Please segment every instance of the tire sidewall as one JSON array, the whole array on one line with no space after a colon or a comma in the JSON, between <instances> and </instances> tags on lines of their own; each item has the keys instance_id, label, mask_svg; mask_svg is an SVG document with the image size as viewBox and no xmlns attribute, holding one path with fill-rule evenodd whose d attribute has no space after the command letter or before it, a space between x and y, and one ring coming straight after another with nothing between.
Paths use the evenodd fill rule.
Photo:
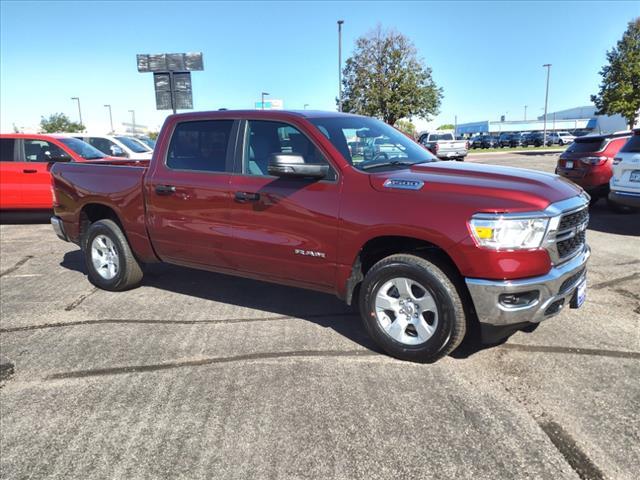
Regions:
<instances>
[{"instance_id":1,"label":"tire sidewall","mask_svg":"<svg viewBox=\"0 0 640 480\"><path fill-rule=\"evenodd\" d=\"M432 273L418 266L400 262L394 262L383 266L373 274L369 281L365 280L360 305L361 313L366 328L369 333L383 349L392 355L401 357L408 360L429 361L429 357L435 357L446 345L452 333L453 323L456 314L454 304L447 290L440 280ZM377 318L375 308L375 297L380 287L389 280L401 277L405 277L417 282L432 295L437 306L438 312L438 324L434 333L426 342L418 345L406 345L395 340L386 333L380 325Z\"/></svg>"},{"instance_id":2,"label":"tire sidewall","mask_svg":"<svg viewBox=\"0 0 640 480\"><path fill-rule=\"evenodd\" d=\"M95 285L106 290L116 290L122 283L126 276L125 251L120 238L109 225L101 221L91 225L86 237L85 250L85 261L90 281ZM104 278L96 271L91 258L92 242L99 235L106 235L113 243L118 255L118 271L116 275L113 279L108 280Z\"/></svg>"}]
</instances>

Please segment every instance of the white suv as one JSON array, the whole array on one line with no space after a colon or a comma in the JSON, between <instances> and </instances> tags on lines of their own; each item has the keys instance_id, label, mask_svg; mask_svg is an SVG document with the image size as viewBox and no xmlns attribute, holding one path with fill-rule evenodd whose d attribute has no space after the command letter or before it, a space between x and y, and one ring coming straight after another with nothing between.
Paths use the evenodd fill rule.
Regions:
<instances>
[{"instance_id":1,"label":"white suv","mask_svg":"<svg viewBox=\"0 0 640 480\"><path fill-rule=\"evenodd\" d=\"M568 131L561 131L559 132L552 132L547 135L548 141L550 141L554 144L557 144L561 146L571 143L575 140L575 136L571 135Z\"/></svg>"},{"instance_id":2,"label":"white suv","mask_svg":"<svg viewBox=\"0 0 640 480\"><path fill-rule=\"evenodd\" d=\"M613 162L613 173L610 183L610 192L608 198L613 205L640 208L640 129L635 129L633 134L625 144L615 156Z\"/></svg>"},{"instance_id":3,"label":"white suv","mask_svg":"<svg viewBox=\"0 0 640 480\"><path fill-rule=\"evenodd\" d=\"M125 135L106 135L87 133L80 133L71 135L88 143L104 153L111 156L118 157L125 157L134 160L150 160L152 156L152 151L147 147L143 145L138 141Z\"/></svg>"}]
</instances>

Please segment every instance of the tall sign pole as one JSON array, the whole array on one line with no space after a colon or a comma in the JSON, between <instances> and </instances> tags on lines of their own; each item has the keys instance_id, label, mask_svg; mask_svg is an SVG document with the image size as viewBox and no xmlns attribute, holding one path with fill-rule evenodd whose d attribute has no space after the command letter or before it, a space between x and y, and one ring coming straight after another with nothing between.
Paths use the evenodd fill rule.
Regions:
<instances>
[{"instance_id":1,"label":"tall sign pole","mask_svg":"<svg viewBox=\"0 0 640 480\"><path fill-rule=\"evenodd\" d=\"M547 130L547 113L548 103L549 81L551 64L544 64L543 67L547 68L546 92L545 97L544 117L543 136L543 146L546 146Z\"/></svg>"},{"instance_id":2,"label":"tall sign pole","mask_svg":"<svg viewBox=\"0 0 640 480\"><path fill-rule=\"evenodd\" d=\"M339 94L338 98L339 104L339 110L341 113L343 109L342 88L342 30L342 26L345 20L337 20L338 28L338 59L339 81Z\"/></svg>"},{"instance_id":3,"label":"tall sign pole","mask_svg":"<svg viewBox=\"0 0 640 480\"><path fill-rule=\"evenodd\" d=\"M79 119L80 125L83 125L81 110L80 100L79 97L71 97L71 99L77 101L78 111L79 115Z\"/></svg>"},{"instance_id":4,"label":"tall sign pole","mask_svg":"<svg viewBox=\"0 0 640 480\"><path fill-rule=\"evenodd\" d=\"M110 129L111 127L110 133L112 133L114 132L112 116L112 112L111 105L109 104L105 104L104 107L107 108L108 108L109 113L110 125Z\"/></svg>"}]
</instances>

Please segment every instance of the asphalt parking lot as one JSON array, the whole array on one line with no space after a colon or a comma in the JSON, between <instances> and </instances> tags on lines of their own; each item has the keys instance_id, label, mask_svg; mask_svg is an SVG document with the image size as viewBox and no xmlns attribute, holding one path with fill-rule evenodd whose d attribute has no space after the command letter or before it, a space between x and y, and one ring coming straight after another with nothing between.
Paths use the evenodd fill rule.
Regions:
<instances>
[{"instance_id":1,"label":"asphalt parking lot","mask_svg":"<svg viewBox=\"0 0 640 480\"><path fill-rule=\"evenodd\" d=\"M4 478L210 478L223 479L276 478L473 478L636 479L640 466L640 216L610 213L602 201L594 207L587 237L593 251L589 269L587 302L582 309L566 311L530 333L518 332L502 345L480 350L464 349L430 366L401 362L379 353L364 334L359 319L337 299L323 294L170 266L153 267L141 288L119 294L97 290L88 281L78 247L58 240L47 224L0 225L1 353L15 362L15 373L0 386L0 475ZM468 160L553 171L557 154L472 155Z\"/></svg>"}]
</instances>

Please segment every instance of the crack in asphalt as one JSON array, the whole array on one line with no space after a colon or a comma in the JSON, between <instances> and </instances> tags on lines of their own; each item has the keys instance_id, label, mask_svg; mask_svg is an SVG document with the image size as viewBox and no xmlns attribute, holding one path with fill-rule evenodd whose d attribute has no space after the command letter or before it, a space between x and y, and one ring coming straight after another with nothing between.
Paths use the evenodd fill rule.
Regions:
<instances>
[{"instance_id":1,"label":"crack in asphalt","mask_svg":"<svg viewBox=\"0 0 640 480\"><path fill-rule=\"evenodd\" d=\"M536 419L537 423L563 457L580 478L584 480L603 480L605 477L603 473L580 448L574 438L558 423L550 420L542 419Z\"/></svg>"},{"instance_id":2,"label":"crack in asphalt","mask_svg":"<svg viewBox=\"0 0 640 480\"><path fill-rule=\"evenodd\" d=\"M150 372L185 367L195 367L209 365L256 360L298 358L320 358L381 356L377 352L366 350L308 350L300 351L257 353L226 357L214 357L195 360L178 361L158 364L126 366L55 373L44 378L45 381L113 375Z\"/></svg>"},{"instance_id":3,"label":"crack in asphalt","mask_svg":"<svg viewBox=\"0 0 640 480\"><path fill-rule=\"evenodd\" d=\"M35 257L31 255L27 255L20 260L12 267L11 267L0 273L0 277L4 276L13 272L20 268L23 265L28 261L33 258Z\"/></svg>"},{"instance_id":4,"label":"crack in asphalt","mask_svg":"<svg viewBox=\"0 0 640 480\"><path fill-rule=\"evenodd\" d=\"M96 287L86 294L81 295L80 297L75 300L65 307L64 311L71 311L81 304L85 299L94 294L98 291L98 287Z\"/></svg>"},{"instance_id":5,"label":"crack in asphalt","mask_svg":"<svg viewBox=\"0 0 640 480\"><path fill-rule=\"evenodd\" d=\"M286 316L285 315L259 318L238 318L211 320L174 320L152 319L104 319L84 320L67 322L51 323L14 327L0 328L0 333L8 333L55 328L81 326L85 325L108 324L128 324L132 325L141 324L173 325L224 324L228 324L260 322L294 319L312 319L342 317L354 317L358 315L350 313L333 313L331 314L325 314L305 315L304 317Z\"/></svg>"},{"instance_id":6,"label":"crack in asphalt","mask_svg":"<svg viewBox=\"0 0 640 480\"><path fill-rule=\"evenodd\" d=\"M617 358L640 359L640 352L598 349L594 349L573 347L549 346L539 345L505 344L504 344L496 348L502 349L529 352L555 353L599 356Z\"/></svg>"},{"instance_id":7,"label":"crack in asphalt","mask_svg":"<svg viewBox=\"0 0 640 480\"><path fill-rule=\"evenodd\" d=\"M627 276L609 280L595 284L589 287L592 289L596 289L596 290L605 288L609 286L624 282L640 277L640 272L635 272L632 274Z\"/></svg>"}]
</instances>

